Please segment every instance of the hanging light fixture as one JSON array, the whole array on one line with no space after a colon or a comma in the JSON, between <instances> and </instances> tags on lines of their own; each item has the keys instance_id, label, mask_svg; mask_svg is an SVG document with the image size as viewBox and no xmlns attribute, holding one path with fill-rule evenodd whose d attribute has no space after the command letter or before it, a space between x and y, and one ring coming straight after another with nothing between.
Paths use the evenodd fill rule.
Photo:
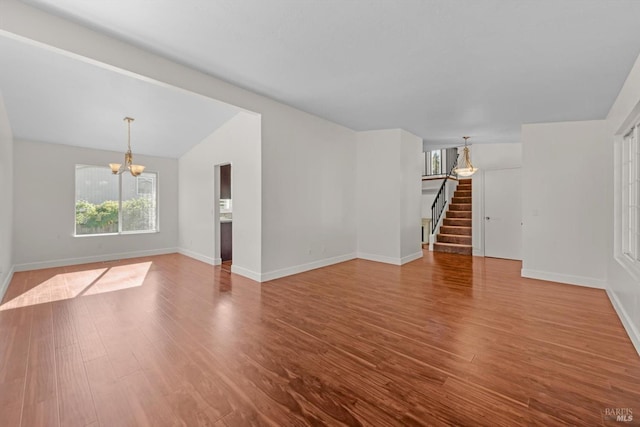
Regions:
<instances>
[{"instance_id":1,"label":"hanging light fixture","mask_svg":"<svg viewBox=\"0 0 640 427\"><path fill-rule=\"evenodd\" d=\"M123 121L127 121L128 125L128 150L125 154L125 164L110 163L109 165L111 169L113 174L121 174L128 170L134 177L139 175L145 170L145 166L133 164L133 157L131 149L131 142L130 144L131 136L131 123L135 119L130 117L125 117Z\"/></svg>"},{"instance_id":2,"label":"hanging light fixture","mask_svg":"<svg viewBox=\"0 0 640 427\"><path fill-rule=\"evenodd\" d=\"M470 137L465 135L463 138L465 142L461 167L454 168L454 172L459 176L468 177L474 174L478 170L472 164L470 158L469 147L468 149L467 141Z\"/></svg>"}]
</instances>

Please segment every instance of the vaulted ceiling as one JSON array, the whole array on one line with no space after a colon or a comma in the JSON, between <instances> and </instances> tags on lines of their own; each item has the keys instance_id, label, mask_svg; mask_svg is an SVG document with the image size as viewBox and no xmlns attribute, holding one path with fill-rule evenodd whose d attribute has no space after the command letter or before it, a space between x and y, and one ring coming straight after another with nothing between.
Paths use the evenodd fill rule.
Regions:
<instances>
[{"instance_id":1,"label":"vaulted ceiling","mask_svg":"<svg viewBox=\"0 0 640 427\"><path fill-rule=\"evenodd\" d=\"M605 117L640 51L640 2L633 0L480 0L210 0L121 0L99 1L69 0L23 0L28 3L212 75L357 130L403 128L433 143L459 142L462 135L472 134L474 142L518 141L521 123L599 119Z\"/></svg>"},{"instance_id":2,"label":"vaulted ceiling","mask_svg":"<svg viewBox=\"0 0 640 427\"><path fill-rule=\"evenodd\" d=\"M0 68L0 88L14 136L26 140L64 144L106 150L127 151L127 126L122 118L129 116L135 119L131 127L132 148L135 153L177 158L194 145L201 141L238 112L237 108L211 99L149 81L32 44L6 37L0 37L0 54L2 61Z\"/></svg>"}]
</instances>

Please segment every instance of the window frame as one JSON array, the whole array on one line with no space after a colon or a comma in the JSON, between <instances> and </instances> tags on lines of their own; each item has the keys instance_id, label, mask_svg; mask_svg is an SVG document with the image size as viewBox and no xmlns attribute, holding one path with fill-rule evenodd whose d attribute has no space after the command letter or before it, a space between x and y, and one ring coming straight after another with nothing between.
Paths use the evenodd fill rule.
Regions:
<instances>
[{"instance_id":1,"label":"window frame","mask_svg":"<svg viewBox=\"0 0 640 427\"><path fill-rule=\"evenodd\" d=\"M118 182L118 231L111 233L77 234L77 224L75 215L76 211L77 197L77 173L78 167L92 167L103 168L107 170L111 173L111 169L107 166L79 163L74 164L74 194L73 237L77 237L82 238L86 237L109 236L144 234L152 234L160 232L160 194L159 190L160 172L146 169L143 173L151 173L156 175L152 179L156 186L155 207L155 230L140 230L122 231L122 207L123 199L122 195L123 185L123 181L122 174L117 174ZM136 181L135 194L138 195L138 177L135 177Z\"/></svg>"},{"instance_id":2,"label":"window frame","mask_svg":"<svg viewBox=\"0 0 640 427\"><path fill-rule=\"evenodd\" d=\"M424 174L423 176L441 176L447 174L446 168L447 156L446 152L447 148L438 149L430 150L424 152L425 157ZM435 157L438 157L438 167L439 171L435 174L434 161ZM434 153L438 153L437 156L434 156Z\"/></svg>"},{"instance_id":3,"label":"window frame","mask_svg":"<svg viewBox=\"0 0 640 427\"><path fill-rule=\"evenodd\" d=\"M150 194L148 193L141 193L140 190L140 180L141 178L146 179L150 179L152 183L152 185L155 184L156 178L156 177L151 177L153 178L138 176L134 178L136 178L136 193L137 195L141 195ZM157 177L156 172L148 172L149 173L155 173ZM156 186L156 194L157 192L157 184ZM147 173L147 172L143 172L143 173Z\"/></svg>"},{"instance_id":4,"label":"window frame","mask_svg":"<svg viewBox=\"0 0 640 427\"><path fill-rule=\"evenodd\" d=\"M614 257L618 263L624 267L635 279L640 280L640 116L637 116L625 130L617 135L614 141L614 245Z\"/></svg>"}]
</instances>

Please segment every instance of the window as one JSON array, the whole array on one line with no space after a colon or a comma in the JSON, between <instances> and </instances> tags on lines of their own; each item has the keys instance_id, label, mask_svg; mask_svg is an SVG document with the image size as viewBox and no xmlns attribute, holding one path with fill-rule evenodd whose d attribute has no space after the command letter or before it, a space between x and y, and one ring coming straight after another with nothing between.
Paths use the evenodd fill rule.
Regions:
<instances>
[{"instance_id":1,"label":"window","mask_svg":"<svg viewBox=\"0 0 640 427\"><path fill-rule=\"evenodd\" d=\"M76 191L75 204L75 235L111 234L139 232L152 232L158 230L157 211L157 174L153 172L144 172L139 177L134 177L127 173L120 175L113 175L109 167L81 165L76 165L75 178Z\"/></svg>"},{"instance_id":2,"label":"window","mask_svg":"<svg viewBox=\"0 0 640 427\"><path fill-rule=\"evenodd\" d=\"M425 170L423 176L443 175L447 173L446 168L446 149L440 150L434 150L425 152Z\"/></svg>"},{"instance_id":3,"label":"window","mask_svg":"<svg viewBox=\"0 0 640 427\"><path fill-rule=\"evenodd\" d=\"M621 251L624 256L634 262L640 261L640 173L640 151L638 145L638 125L636 125L625 135L622 141L621 160L621 174L620 196L621 204Z\"/></svg>"},{"instance_id":4,"label":"window","mask_svg":"<svg viewBox=\"0 0 640 427\"><path fill-rule=\"evenodd\" d=\"M155 188L155 181L154 177L147 176L146 177L144 173L137 177L136 181L137 195L145 195L152 194Z\"/></svg>"}]
</instances>

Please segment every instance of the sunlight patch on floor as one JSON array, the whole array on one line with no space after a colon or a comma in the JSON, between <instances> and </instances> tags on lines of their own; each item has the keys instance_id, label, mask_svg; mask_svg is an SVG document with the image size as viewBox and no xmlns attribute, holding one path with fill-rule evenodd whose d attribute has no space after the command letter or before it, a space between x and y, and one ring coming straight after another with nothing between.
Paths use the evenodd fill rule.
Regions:
<instances>
[{"instance_id":1,"label":"sunlight patch on floor","mask_svg":"<svg viewBox=\"0 0 640 427\"><path fill-rule=\"evenodd\" d=\"M139 263L58 274L48 279L0 306L0 311L50 302L74 298L85 295L93 295L141 286L151 266L152 262Z\"/></svg>"}]
</instances>

